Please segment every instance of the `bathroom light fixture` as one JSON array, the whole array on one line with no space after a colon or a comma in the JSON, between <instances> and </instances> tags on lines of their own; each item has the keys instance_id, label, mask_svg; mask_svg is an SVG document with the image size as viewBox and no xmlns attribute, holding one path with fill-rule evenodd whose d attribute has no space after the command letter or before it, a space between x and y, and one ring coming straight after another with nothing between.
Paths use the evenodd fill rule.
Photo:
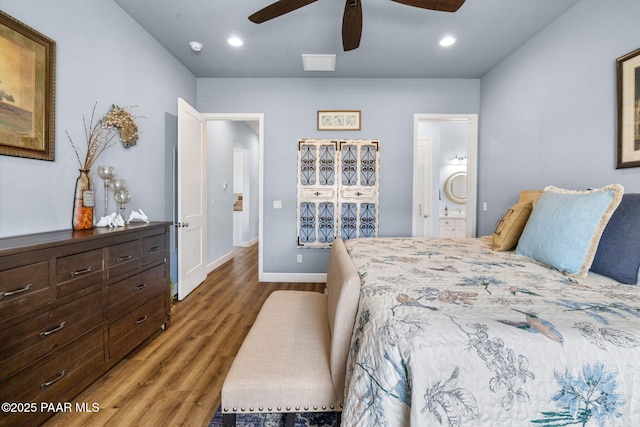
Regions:
<instances>
[{"instance_id":1,"label":"bathroom light fixture","mask_svg":"<svg viewBox=\"0 0 640 427\"><path fill-rule=\"evenodd\" d=\"M243 45L243 41L240 38L233 36L229 38L228 39L227 41L231 46L238 47Z\"/></svg>"},{"instance_id":2,"label":"bathroom light fixture","mask_svg":"<svg viewBox=\"0 0 640 427\"><path fill-rule=\"evenodd\" d=\"M467 159L467 155L465 154L461 156L455 154L454 157L450 158L449 160L459 164L466 163Z\"/></svg>"},{"instance_id":3,"label":"bathroom light fixture","mask_svg":"<svg viewBox=\"0 0 640 427\"><path fill-rule=\"evenodd\" d=\"M203 45L199 42L195 41L193 41L189 43L190 48L195 52L199 52L203 49Z\"/></svg>"},{"instance_id":4,"label":"bathroom light fixture","mask_svg":"<svg viewBox=\"0 0 640 427\"><path fill-rule=\"evenodd\" d=\"M456 41L457 40L453 37L451 36L447 36L445 37L444 37L440 40L439 45L443 47L447 47L453 45Z\"/></svg>"}]
</instances>

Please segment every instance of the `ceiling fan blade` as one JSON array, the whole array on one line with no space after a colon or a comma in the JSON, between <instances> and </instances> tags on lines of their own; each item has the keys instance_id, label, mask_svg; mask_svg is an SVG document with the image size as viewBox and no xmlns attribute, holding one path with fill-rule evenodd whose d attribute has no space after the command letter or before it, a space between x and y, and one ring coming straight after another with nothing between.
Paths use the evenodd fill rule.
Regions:
<instances>
[{"instance_id":1,"label":"ceiling fan blade","mask_svg":"<svg viewBox=\"0 0 640 427\"><path fill-rule=\"evenodd\" d=\"M460 7L464 4L465 0L391 0L399 3L425 9L440 11L453 12L457 11Z\"/></svg>"},{"instance_id":2,"label":"ceiling fan blade","mask_svg":"<svg viewBox=\"0 0 640 427\"><path fill-rule=\"evenodd\" d=\"M257 24L270 20L317 1L318 0L280 0L275 2L251 15L248 19Z\"/></svg>"},{"instance_id":3,"label":"ceiling fan blade","mask_svg":"<svg viewBox=\"0 0 640 427\"><path fill-rule=\"evenodd\" d=\"M347 51L355 49L359 47L362 30L362 8L360 0L346 0L345 10L343 17L342 35L343 41L343 47L344 51Z\"/></svg>"}]
</instances>

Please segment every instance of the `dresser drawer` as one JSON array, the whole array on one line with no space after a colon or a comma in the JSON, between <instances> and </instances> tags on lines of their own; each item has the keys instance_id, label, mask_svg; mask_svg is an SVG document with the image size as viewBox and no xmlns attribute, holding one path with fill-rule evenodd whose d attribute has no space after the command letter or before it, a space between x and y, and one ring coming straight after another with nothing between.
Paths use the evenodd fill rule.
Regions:
<instances>
[{"instance_id":1,"label":"dresser drawer","mask_svg":"<svg viewBox=\"0 0 640 427\"><path fill-rule=\"evenodd\" d=\"M140 268L141 263L140 258L140 240L136 240L108 247L108 274L110 279L114 278L126 273L135 271Z\"/></svg>"},{"instance_id":2,"label":"dresser drawer","mask_svg":"<svg viewBox=\"0 0 640 427\"><path fill-rule=\"evenodd\" d=\"M104 339L103 330L99 329L95 332L84 337L41 366L24 372L0 384L0 402L13 402L36 403L39 413L0 413L0 425L37 425L43 419L51 415L39 411L41 402L61 403L70 402L73 396L79 391L77 385L84 379L105 363ZM85 387L88 381L84 380Z\"/></svg>"},{"instance_id":3,"label":"dresser drawer","mask_svg":"<svg viewBox=\"0 0 640 427\"><path fill-rule=\"evenodd\" d=\"M166 234L152 236L142 239L142 265L145 266L153 263L160 262L164 262L166 255L165 251L166 243Z\"/></svg>"},{"instance_id":4,"label":"dresser drawer","mask_svg":"<svg viewBox=\"0 0 640 427\"><path fill-rule=\"evenodd\" d=\"M101 292L96 292L59 307L48 312L15 325L0 332L0 379L6 378L52 351L64 345L102 323L104 318Z\"/></svg>"},{"instance_id":5,"label":"dresser drawer","mask_svg":"<svg viewBox=\"0 0 640 427\"><path fill-rule=\"evenodd\" d=\"M48 261L45 261L12 269L0 271L0 321L2 321L52 302L52 295L49 283L49 265Z\"/></svg>"},{"instance_id":6,"label":"dresser drawer","mask_svg":"<svg viewBox=\"0 0 640 427\"><path fill-rule=\"evenodd\" d=\"M104 266L103 253L101 249L91 251L72 255L56 259L56 293L58 298L64 297L79 291L102 283Z\"/></svg>"},{"instance_id":7,"label":"dresser drawer","mask_svg":"<svg viewBox=\"0 0 640 427\"><path fill-rule=\"evenodd\" d=\"M156 296L150 301L109 326L109 355L111 359L120 359L126 355L165 323L165 294Z\"/></svg>"},{"instance_id":8,"label":"dresser drawer","mask_svg":"<svg viewBox=\"0 0 640 427\"><path fill-rule=\"evenodd\" d=\"M161 293L166 290L165 265L159 265L146 271L116 283L108 287L108 296L107 313L108 317L112 319L116 316L126 311L131 307L137 305L141 302Z\"/></svg>"}]
</instances>

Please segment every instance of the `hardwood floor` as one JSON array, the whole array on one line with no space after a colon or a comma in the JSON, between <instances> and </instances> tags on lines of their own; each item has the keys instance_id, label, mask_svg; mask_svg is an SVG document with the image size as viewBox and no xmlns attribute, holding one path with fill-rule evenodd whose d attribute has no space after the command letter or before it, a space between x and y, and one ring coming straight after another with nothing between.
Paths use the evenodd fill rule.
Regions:
<instances>
[{"instance_id":1,"label":"hardwood floor","mask_svg":"<svg viewBox=\"0 0 640 427\"><path fill-rule=\"evenodd\" d=\"M77 397L72 405L75 409L76 402L99 405L99 411L92 413L59 413L43 425L47 427L58 426L72 427L77 426L207 426L220 402L220 389L232 361L266 297L273 291L279 289L323 290L325 284L258 283L258 245L248 248L239 248L234 258L210 274L202 285L181 302L176 302L172 315L171 326L167 331L157 333Z\"/></svg>"}]
</instances>

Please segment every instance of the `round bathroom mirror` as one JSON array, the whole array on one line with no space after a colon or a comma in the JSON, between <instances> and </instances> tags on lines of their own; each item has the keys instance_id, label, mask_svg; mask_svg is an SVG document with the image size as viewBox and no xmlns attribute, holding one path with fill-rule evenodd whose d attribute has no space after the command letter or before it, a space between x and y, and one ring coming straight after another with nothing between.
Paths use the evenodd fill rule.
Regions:
<instances>
[{"instance_id":1,"label":"round bathroom mirror","mask_svg":"<svg viewBox=\"0 0 640 427\"><path fill-rule=\"evenodd\" d=\"M459 204L466 204L466 184L467 176L465 171L461 171L451 174L445 181L444 186L444 190L447 197L453 202Z\"/></svg>"}]
</instances>

